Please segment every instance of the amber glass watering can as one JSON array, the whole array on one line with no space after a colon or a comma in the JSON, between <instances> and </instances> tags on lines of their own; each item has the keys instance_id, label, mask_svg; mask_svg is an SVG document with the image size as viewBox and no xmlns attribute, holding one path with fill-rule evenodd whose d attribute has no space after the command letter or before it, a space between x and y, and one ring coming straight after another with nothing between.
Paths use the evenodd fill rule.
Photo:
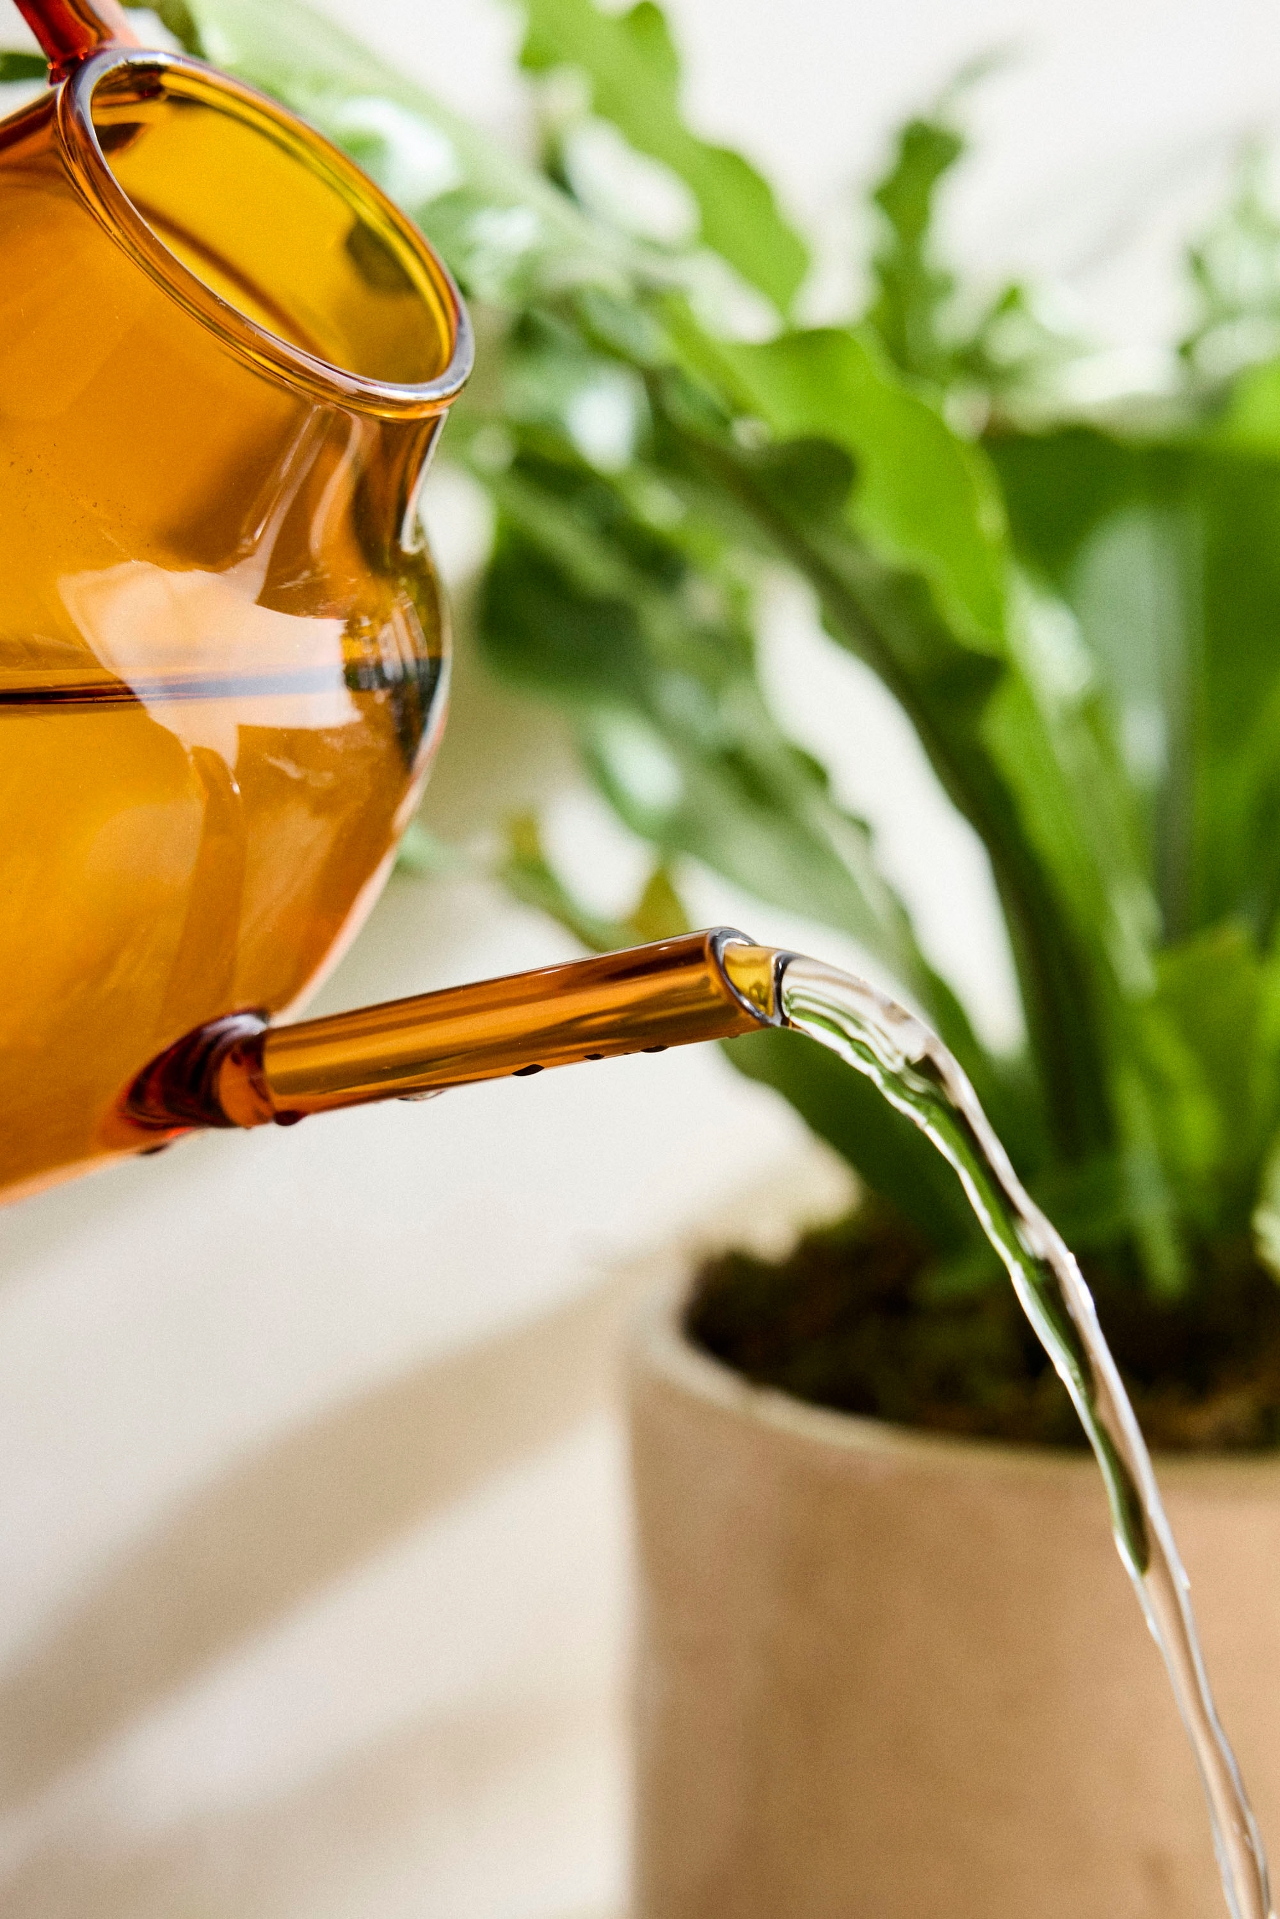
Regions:
<instances>
[{"instance_id":1,"label":"amber glass watering can","mask_svg":"<svg viewBox=\"0 0 1280 1919\"><path fill-rule=\"evenodd\" d=\"M444 715L448 648L441 602L416 517L417 492L437 433L471 366L471 333L455 286L420 234L349 160L273 102L188 57L140 48L113 0L18 0L50 60L50 89L0 125L0 955L0 1192L12 1196L114 1154L150 1148L193 1126L289 1122L319 1109L740 1030L774 1017L772 957L734 935L708 935L325 1020L274 1028L331 966L373 902L415 803Z\"/></svg>"}]
</instances>

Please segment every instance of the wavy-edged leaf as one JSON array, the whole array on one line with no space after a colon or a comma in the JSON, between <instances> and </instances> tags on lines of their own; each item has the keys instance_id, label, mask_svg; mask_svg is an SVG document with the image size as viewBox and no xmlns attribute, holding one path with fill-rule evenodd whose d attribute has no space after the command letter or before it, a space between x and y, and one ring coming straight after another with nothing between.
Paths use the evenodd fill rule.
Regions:
<instances>
[{"instance_id":1,"label":"wavy-edged leaf","mask_svg":"<svg viewBox=\"0 0 1280 1919\"><path fill-rule=\"evenodd\" d=\"M758 413L778 440L823 439L845 449L855 462L856 484L848 506L848 520L885 561L916 571L930 582L948 625L950 643L999 656L1005 649L1006 591L1003 506L982 453L952 433L936 409L897 380L865 340L838 328L788 334L764 345L717 344L716 358L738 383L743 404Z\"/></svg>"},{"instance_id":2,"label":"wavy-edged leaf","mask_svg":"<svg viewBox=\"0 0 1280 1919\"><path fill-rule=\"evenodd\" d=\"M587 74L595 113L611 122L637 150L666 165L686 183L698 206L704 240L785 314L807 270L806 246L783 218L767 181L737 153L699 139L682 121L679 98L679 61L661 10L649 0L642 0L624 13L603 13L589 0L523 0L529 27L521 62L532 71L570 65Z\"/></svg>"},{"instance_id":3,"label":"wavy-edged leaf","mask_svg":"<svg viewBox=\"0 0 1280 1919\"><path fill-rule=\"evenodd\" d=\"M873 296L863 318L897 369L938 389L958 390L964 403L980 411L1013 397L1051 389L1063 366L1086 350L1082 341L1063 332L1043 310L1034 290L1014 281L977 306L959 290L957 275L944 264L935 243L934 220L937 189L966 151L965 137L941 110L929 117L911 119L900 129L890 165L869 196L882 217L883 233L871 257ZM990 68L981 61L958 76L951 98Z\"/></svg>"},{"instance_id":4,"label":"wavy-edged leaf","mask_svg":"<svg viewBox=\"0 0 1280 1919\"><path fill-rule=\"evenodd\" d=\"M876 293L866 313L867 324L877 333L893 363L906 372L943 382L953 369L950 345L942 330L942 316L955 289L955 277L934 259L931 242L935 193L941 181L966 151L964 137L955 129L936 120L916 118L901 129L892 162L870 196L884 219L885 231L871 258Z\"/></svg>"}]
</instances>

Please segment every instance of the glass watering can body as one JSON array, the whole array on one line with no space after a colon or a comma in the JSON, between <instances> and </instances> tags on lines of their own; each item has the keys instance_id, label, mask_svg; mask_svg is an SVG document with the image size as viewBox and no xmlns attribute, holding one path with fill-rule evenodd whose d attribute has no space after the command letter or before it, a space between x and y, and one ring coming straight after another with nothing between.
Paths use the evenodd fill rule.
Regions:
<instances>
[{"instance_id":1,"label":"glass watering can body","mask_svg":"<svg viewBox=\"0 0 1280 1919\"><path fill-rule=\"evenodd\" d=\"M547 976L522 994L452 1006L447 1069L414 1053L414 1016L358 1030L309 1054L293 1027L287 1089L275 1095L263 1059L263 1022L293 1007L341 952L371 904L414 807L444 712L448 651L441 602L414 508L433 440L470 367L470 331L456 289L421 236L346 157L265 98L188 58L140 49L111 0L19 0L51 60L51 89L0 126L0 810L6 906L0 928L0 1192L11 1197L118 1152L142 1149L193 1123L245 1123L720 1030L750 1020L705 941L633 968L578 969L599 988L566 1024L562 983ZM552 997L560 1006L542 1056L529 1057L524 1008ZM224 1110L213 1090L228 1057L245 1079ZM644 1009L663 994L672 1019L656 1034Z\"/></svg>"},{"instance_id":2,"label":"glass watering can body","mask_svg":"<svg viewBox=\"0 0 1280 1919\"><path fill-rule=\"evenodd\" d=\"M413 806L443 716L447 650L439 593L414 521L414 497L435 433L469 366L466 324L453 285L418 235L342 156L265 100L185 59L110 43L0 129L0 815L5 820L0 1175L6 1185L38 1180L129 1144L113 1118L119 1093L146 1060L194 1026L241 1006L283 1011L311 986L358 926Z\"/></svg>"}]
</instances>

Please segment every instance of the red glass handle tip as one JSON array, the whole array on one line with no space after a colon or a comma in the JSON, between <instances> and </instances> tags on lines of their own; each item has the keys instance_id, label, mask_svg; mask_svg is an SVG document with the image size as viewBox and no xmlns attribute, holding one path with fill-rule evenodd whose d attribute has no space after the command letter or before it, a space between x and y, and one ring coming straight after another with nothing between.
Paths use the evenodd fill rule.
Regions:
<instances>
[{"instance_id":1,"label":"red glass handle tip","mask_svg":"<svg viewBox=\"0 0 1280 1919\"><path fill-rule=\"evenodd\" d=\"M51 80L58 81L91 54L108 45L139 45L138 41L118 0L17 0L18 7L30 26L50 63Z\"/></svg>"}]
</instances>

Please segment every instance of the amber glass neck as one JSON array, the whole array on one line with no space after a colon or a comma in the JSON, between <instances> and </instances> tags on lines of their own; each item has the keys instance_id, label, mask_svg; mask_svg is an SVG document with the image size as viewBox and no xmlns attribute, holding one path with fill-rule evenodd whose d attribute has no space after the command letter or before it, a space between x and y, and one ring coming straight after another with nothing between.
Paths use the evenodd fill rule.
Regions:
<instances>
[{"instance_id":1,"label":"amber glass neck","mask_svg":"<svg viewBox=\"0 0 1280 1919\"><path fill-rule=\"evenodd\" d=\"M151 1130L290 1124L313 1113L393 1098L412 1098L488 1078L532 1075L554 1066L738 1035L781 1022L777 983L787 956L755 945L730 929L716 929L552 968L477 983L272 1030L254 1015L235 1015L195 1031L152 1063L130 1089L125 1110L134 1123Z\"/></svg>"},{"instance_id":2,"label":"amber glass neck","mask_svg":"<svg viewBox=\"0 0 1280 1919\"><path fill-rule=\"evenodd\" d=\"M108 45L140 45L121 6L113 0L17 0L18 7L30 26L50 63L51 79L58 81L90 55Z\"/></svg>"}]
</instances>

